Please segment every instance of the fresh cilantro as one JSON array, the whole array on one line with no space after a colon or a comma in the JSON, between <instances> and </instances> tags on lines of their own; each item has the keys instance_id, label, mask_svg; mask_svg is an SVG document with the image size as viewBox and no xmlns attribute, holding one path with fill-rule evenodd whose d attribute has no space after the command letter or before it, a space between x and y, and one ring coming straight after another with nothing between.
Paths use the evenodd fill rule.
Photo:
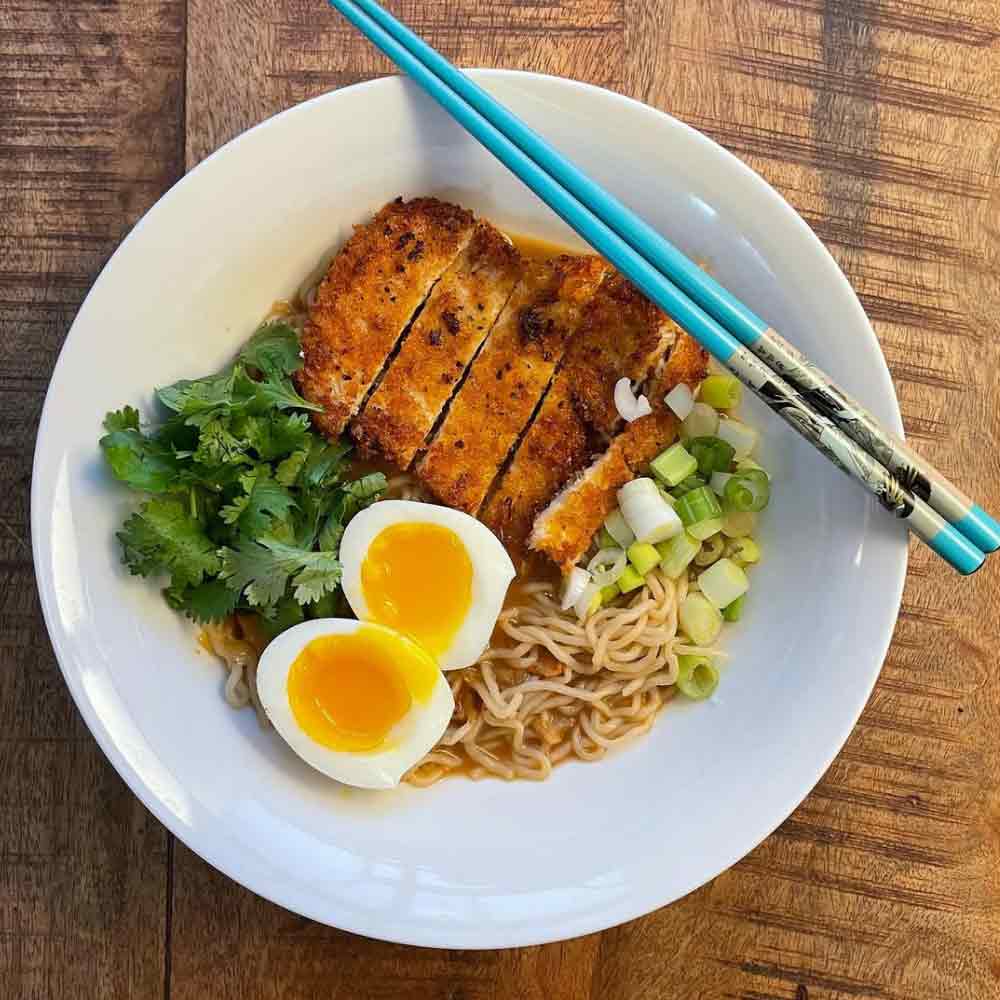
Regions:
<instances>
[{"instance_id":1,"label":"fresh cilantro","mask_svg":"<svg viewBox=\"0 0 1000 1000\"><path fill-rule=\"evenodd\" d=\"M252 538L267 533L272 526L272 520L283 521L297 504L288 489L269 476L264 465L256 470L240 477L239 482L243 492L220 510L220 516L226 524L234 527L241 536Z\"/></svg>"},{"instance_id":2,"label":"fresh cilantro","mask_svg":"<svg viewBox=\"0 0 1000 1000\"><path fill-rule=\"evenodd\" d=\"M134 430L138 431L140 427L140 420L138 410L130 406L125 406L121 410L109 412L106 416L104 422L105 429L110 433L121 431Z\"/></svg>"},{"instance_id":3,"label":"fresh cilantro","mask_svg":"<svg viewBox=\"0 0 1000 1000\"><path fill-rule=\"evenodd\" d=\"M265 614L272 612L291 581L294 599L301 604L318 600L327 593L333 592L340 583L341 565L332 553L311 551L282 543L273 538L263 537L256 541L243 540L235 549L226 548L222 552L222 565L221 576L234 591L242 592L249 605L262 609Z\"/></svg>"},{"instance_id":4,"label":"fresh cilantro","mask_svg":"<svg viewBox=\"0 0 1000 1000\"><path fill-rule=\"evenodd\" d=\"M345 525L356 512L377 499L385 488L385 477L377 472L352 481L344 476L349 443L326 441L311 430L309 412L322 409L299 396L291 377L303 365L297 332L290 324L280 321L262 324L226 370L200 379L178 381L155 392L168 415L157 427L143 428L137 409L127 406L106 416L101 448L113 476L130 487L151 497L127 520L119 534L124 563L134 575L167 577L164 595L169 605L198 622L218 621L240 609L258 611L271 635L309 616L344 610L337 553Z\"/></svg>"},{"instance_id":5,"label":"fresh cilantro","mask_svg":"<svg viewBox=\"0 0 1000 1000\"><path fill-rule=\"evenodd\" d=\"M240 352L239 359L247 365L257 369L265 376L290 375L301 368L302 362L298 332L290 325L280 320L262 324Z\"/></svg>"},{"instance_id":6,"label":"fresh cilantro","mask_svg":"<svg viewBox=\"0 0 1000 1000\"><path fill-rule=\"evenodd\" d=\"M180 589L186 586L200 584L205 577L219 572L220 560L215 546L183 501L173 498L155 498L148 501L135 513L130 516L117 536L123 547L123 562L134 575L147 576L160 572L170 574L172 588Z\"/></svg>"},{"instance_id":7,"label":"fresh cilantro","mask_svg":"<svg viewBox=\"0 0 1000 1000\"><path fill-rule=\"evenodd\" d=\"M241 435L253 449L261 460L270 462L284 457L296 452L308 449L310 442L309 416L303 413L271 413L265 415L247 417L240 429Z\"/></svg>"},{"instance_id":8,"label":"fresh cilantro","mask_svg":"<svg viewBox=\"0 0 1000 1000\"><path fill-rule=\"evenodd\" d=\"M180 611L195 621L202 624L220 621L235 611L238 604L239 595L220 580L214 579L195 586L189 586L182 588L167 588L163 593L169 605L176 610Z\"/></svg>"},{"instance_id":9,"label":"fresh cilantro","mask_svg":"<svg viewBox=\"0 0 1000 1000\"><path fill-rule=\"evenodd\" d=\"M275 471L275 480L285 486L291 486L295 483L308 456L308 451L302 450L293 453L279 463Z\"/></svg>"},{"instance_id":10,"label":"fresh cilantro","mask_svg":"<svg viewBox=\"0 0 1000 1000\"><path fill-rule=\"evenodd\" d=\"M107 414L105 425L108 432L100 440L100 446L114 477L137 490L153 493L169 492L177 487L178 475L178 461L173 450L154 438L144 436L140 430L137 411L131 408Z\"/></svg>"}]
</instances>

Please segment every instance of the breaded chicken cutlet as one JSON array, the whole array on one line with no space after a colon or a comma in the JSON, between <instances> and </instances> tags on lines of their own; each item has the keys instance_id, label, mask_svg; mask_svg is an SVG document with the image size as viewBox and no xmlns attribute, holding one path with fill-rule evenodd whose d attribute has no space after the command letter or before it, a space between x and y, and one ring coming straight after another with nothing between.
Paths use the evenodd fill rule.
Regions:
<instances>
[{"instance_id":1,"label":"breaded chicken cutlet","mask_svg":"<svg viewBox=\"0 0 1000 1000\"><path fill-rule=\"evenodd\" d=\"M607 272L607 265L597 256L561 256L548 261L530 262L451 404L443 421L415 470L420 480L445 504L475 515L509 452L529 423L578 324L583 310Z\"/></svg>"},{"instance_id":2,"label":"breaded chicken cutlet","mask_svg":"<svg viewBox=\"0 0 1000 1000\"><path fill-rule=\"evenodd\" d=\"M366 454L380 453L403 469L408 468L499 315L522 271L521 256L508 239L488 222L480 220L471 239L437 283L404 340L397 356L391 361L378 386L352 424L351 432Z\"/></svg>"},{"instance_id":3,"label":"breaded chicken cutlet","mask_svg":"<svg viewBox=\"0 0 1000 1000\"><path fill-rule=\"evenodd\" d=\"M481 517L507 545L544 553L566 572L577 562L616 503L618 488L647 470L649 462L676 438L678 423L662 397L679 382L695 387L707 373L707 353L600 257L567 255L526 262L500 231L461 208L427 197L387 204L368 225L358 226L320 285L302 337L304 364L297 381L304 396L325 408L313 418L319 430L334 438L348 426L366 455L384 455L401 468L410 468L442 503ZM622 376L642 385L654 412L624 426L614 402L614 386Z\"/></svg>"},{"instance_id":4,"label":"breaded chicken cutlet","mask_svg":"<svg viewBox=\"0 0 1000 1000\"><path fill-rule=\"evenodd\" d=\"M417 309L472 236L475 221L470 211L434 198L416 198L409 201L398 199L384 206L370 223L359 226L333 261L317 292L302 335L304 363L296 377L303 397L324 407L324 412L313 417L316 427L329 436L339 435L356 412Z\"/></svg>"},{"instance_id":5,"label":"breaded chicken cutlet","mask_svg":"<svg viewBox=\"0 0 1000 1000\"><path fill-rule=\"evenodd\" d=\"M601 450L622 421L614 404L614 387L621 377L643 383L673 343L677 332L675 325L622 275L615 273L606 278L583 311L582 318L551 387L500 482L482 511L481 518L505 544L521 549L527 539L536 514L557 494L561 487L585 465L593 452Z\"/></svg>"}]
</instances>

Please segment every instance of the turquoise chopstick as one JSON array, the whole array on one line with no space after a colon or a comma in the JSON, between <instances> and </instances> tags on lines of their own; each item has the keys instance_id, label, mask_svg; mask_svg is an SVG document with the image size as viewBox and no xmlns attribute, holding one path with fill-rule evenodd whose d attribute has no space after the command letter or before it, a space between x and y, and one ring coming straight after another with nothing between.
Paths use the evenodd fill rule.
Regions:
<instances>
[{"instance_id":1,"label":"turquoise chopstick","mask_svg":"<svg viewBox=\"0 0 1000 1000\"><path fill-rule=\"evenodd\" d=\"M866 487L888 509L907 524L908 528L964 575L976 571L986 555L919 498L902 487L872 456L868 455L823 415L812 411L798 393L788 385L596 215L430 69L414 53L351 0L330 0L331 4L427 92L437 102L602 255L735 374L785 422L817 447L827 458Z\"/></svg>"}]
</instances>

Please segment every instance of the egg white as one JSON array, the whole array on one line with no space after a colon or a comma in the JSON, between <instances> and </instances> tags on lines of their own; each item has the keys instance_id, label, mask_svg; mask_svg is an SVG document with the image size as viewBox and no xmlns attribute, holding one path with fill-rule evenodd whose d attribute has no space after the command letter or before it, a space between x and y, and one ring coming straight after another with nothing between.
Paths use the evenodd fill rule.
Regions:
<instances>
[{"instance_id":1,"label":"egg white","mask_svg":"<svg viewBox=\"0 0 1000 1000\"><path fill-rule=\"evenodd\" d=\"M507 590L515 575L515 568L503 545L485 525L464 512L438 505L414 501L386 500L378 502L356 515L349 523L341 541L339 557L343 568L342 589L353 611L361 620L374 620L363 591L361 568L369 547L382 531L394 525L427 523L445 527L457 534L472 564L472 592L469 610L447 649L437 657L442 670L458 669L475 663L488 645ZM428 586L433 586L432 567L428 567Z\"/></svg>"},{"instance_id":2,"label":"egg white","mask_svg":"<svg viewBox=\"0 0 1000 1000\"><path fill-rule=\"evenodd\" d=\"M276 730L298 756L320 772L345 784L367 789L388 789L396 786L404 774L436 744L446 729L454 709L454 699L448 682L440 671L428 701L423 704L414 701L408 713L388 734L385 749L369 751L337 751L316 742L299 727L288 699L288 673L292 664L304 648L314 639L335 634L354 634L364 623L349 619L317 619L301 623L282 633L266 647L258 665L257 688L263 708Z\"/></svg>"}]
</instances>

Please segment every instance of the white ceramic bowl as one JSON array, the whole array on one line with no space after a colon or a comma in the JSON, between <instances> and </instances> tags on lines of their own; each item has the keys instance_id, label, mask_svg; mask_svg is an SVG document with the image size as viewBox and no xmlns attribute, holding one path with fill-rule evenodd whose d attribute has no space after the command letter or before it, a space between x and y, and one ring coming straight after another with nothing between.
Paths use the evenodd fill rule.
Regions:
<instances>
[{"instance_id":1,"label":"white ceramic bowl","mask_svg":"<svg viewBox=\"0 0 1000 1000\"><path fill-rule=\"evenodd\" d=\"M545 942L606 928L674 901L737 861L780 823L812 788L845 740L875 682L898 608L907 551L903 532L855 487L758 407L751 415L768 434L767 459L775 474L774 500L763 521L764 563L755 570L746 621L728 631L732 660L711 703L669 706L651 734L599 764L566 764L545 784L450 780L429 789L366 794L339 787L302 764L278 738L222 702L220 666L196 648L192 627L167 609L155 587L124 574L113 534L134 501L103 472L96 444L104 411L131 402L149 409L152 387L210 371L228 358L275 299L289 295L320 258L388 198L431 193L455 199L510 230L576 243L556 218L414 87L393 77L351 87L289 110L228 144L180 181L139 223L105 268L76 318L53 375L38 437L32 499L34 555L45 617L62 670L83 717L115 767L154 814L204 859L254 891L308 917L373 937L432 946L491 948ZM899 414L883 358L859 303L832 259L800 218L761 178L707 138L666 115L609 92L558 78L480 70L477 80L511 107L770 320L898 432Z\"/></svg>"}]
</instances>

